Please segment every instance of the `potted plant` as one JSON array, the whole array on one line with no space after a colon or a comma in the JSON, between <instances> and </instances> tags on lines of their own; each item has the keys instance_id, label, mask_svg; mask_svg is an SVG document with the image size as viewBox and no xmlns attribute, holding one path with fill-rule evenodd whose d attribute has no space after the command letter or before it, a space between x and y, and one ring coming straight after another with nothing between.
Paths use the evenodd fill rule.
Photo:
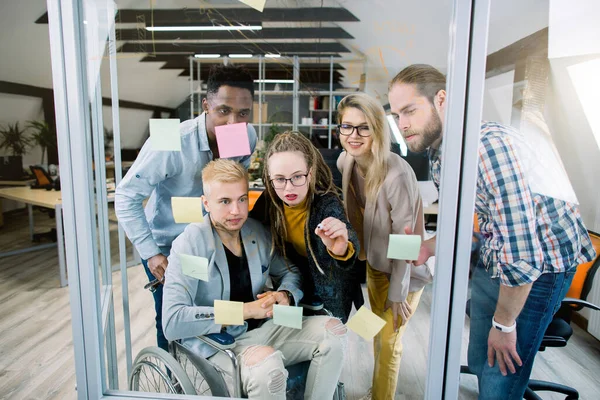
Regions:
<instances>
[{"instance_id":1,"label":"potted plant","mask_svg":"<svg viewBox=\"0 0 600 400\"><path fill-rule=\"evenodd\" d=\"M3 165L0 171L3 179L20 179L24 176L23 169L22 157L26 152L27 148L31 145L31 140L26 133L26 129L21 129L18 122L7 125L0 128L0 149L7 149L12 155L5 157L2 161Z\"/></svg>"},{"instance_id":2,"label":"potted plant","mask_svg":"<svg viewBox=\"0 0 600 400\"><path fill-rule=\"evenodd\" d=\"M56 135L53 129L51 129L48 123L44 121L28 121L28 128L34 132L31 135L31 140L34 145L38 145L42 150L41 165L44 165L44 162L48 155L48 149L56 149Z\"/></svg>"}]
</instances>

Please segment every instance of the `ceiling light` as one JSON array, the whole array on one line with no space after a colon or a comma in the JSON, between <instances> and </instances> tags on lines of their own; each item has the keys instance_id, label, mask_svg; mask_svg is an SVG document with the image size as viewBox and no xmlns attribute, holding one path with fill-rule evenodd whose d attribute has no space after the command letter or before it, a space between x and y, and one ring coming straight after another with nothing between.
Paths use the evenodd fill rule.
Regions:
<instances>
[{"instance_id":1,"label":"ceiling light","mask_svg":"<svg viewBox=\"0 0 600 400\"><path fill-rule=\"evenodd\" d=\"M229 54L229 57L232 58L251 58L254 56L251 54Z\"/></svg>"},{"instance_id":2,"label":"ceiling light","mask_svg":"<svg viewBox=\"0 0 600 400\"><path fill-rule=\"evenodd\" d=\"M270 54L265 54L265 57L268 58L280 58L281 56L280 54L276 54L268 53Z\"/></svg>"},{"instance_id":3,"label":"ceiling light","mask_svg":"<svg viewBox=\"0 0 600 400\"><path fill-rule=\"evenodd\" d=\"M146 27L146 30L151 31L216 31L227 31L258 30L262 30L262 26L258 25L224 25L222 26L156 26Z\"/></svg>"},{"instance_id":4,"label":"ceiling light","mask_svg":"<svg viewBox=\"0 0 600 400\"><path fill-rule=\"evenodd\" d=\"M294 80L292 79L287 80L285 79L255 79L254 82L257 83L294 83Z\"/></svg>"},{"instance_id":5,"label":"ceiling light","mask_svg":"<svg viewBox=\"0 0 600 400\"><path fill-rule=\"evenodd\" d=\"M194 57L197 58L206 59L210 59L219 58L220 56L220 54L195 54Z\"/></svg>"}]
</instances>

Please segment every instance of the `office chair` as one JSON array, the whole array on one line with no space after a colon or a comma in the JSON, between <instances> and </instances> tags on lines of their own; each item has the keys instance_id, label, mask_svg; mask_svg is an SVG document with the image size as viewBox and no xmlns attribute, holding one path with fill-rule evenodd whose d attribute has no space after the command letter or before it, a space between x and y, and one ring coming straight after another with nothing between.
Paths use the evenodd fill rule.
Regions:
<instances>
[{"instance_id":1,"label":"office chair","mask_svg":"<svg viewBox=\"0 0 600 400\"><path fill-rule=\"evenodd\" d=\"M590 262L579 265L569 291L563 300L560 308L554 316L544 335L539 351L544 351L548 347L565 347L568 341L573 334L573 330L570 324L572 312L581 310L586 307L600 312L600 307L586 301L586 299L591 289L595 274L600 266L600 234L588 230L594 248L596 252L596 258ZM566 395L566 400L572 400L579 399L579 394L576 389L562 384L552 382L530 379L524 395L524 399L529 400L542 400L542 398L534 392L541 391L548 391L560 393ZM461 373L469 374L473 375L468 366L461 366ZM467 303L466 312L470 316L470 299Z\"/></svg>"}]
</instances>

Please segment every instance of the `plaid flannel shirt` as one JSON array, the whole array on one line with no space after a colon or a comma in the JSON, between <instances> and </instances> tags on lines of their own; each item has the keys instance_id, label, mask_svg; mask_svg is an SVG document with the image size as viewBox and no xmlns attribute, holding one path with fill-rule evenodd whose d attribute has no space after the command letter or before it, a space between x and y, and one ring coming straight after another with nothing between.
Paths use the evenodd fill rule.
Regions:
<instances>
[{"instance_id":1,"label":"plaid flannel shirt","mask_svg":"<svg viewBox=\"0 0 600 400\"><path fill-rule=\"evenodd\" d=\"M487 268L492 268L492 277L499 277L501 284L508 286L518 286L534 282L542 273L557 273L570 270L580 264L593 260L595 253L588 234L576 205L554 198L531 192L522 170L517 153L511 143L510 134L519 134L511 128L494 123L482 123L479 150L479 160L475 206L480 229L484 239L481 248L481 260ZM428 152L432 179L438 190L441 170L441 150L430 148Z\"/></svg>"}]
</instances>

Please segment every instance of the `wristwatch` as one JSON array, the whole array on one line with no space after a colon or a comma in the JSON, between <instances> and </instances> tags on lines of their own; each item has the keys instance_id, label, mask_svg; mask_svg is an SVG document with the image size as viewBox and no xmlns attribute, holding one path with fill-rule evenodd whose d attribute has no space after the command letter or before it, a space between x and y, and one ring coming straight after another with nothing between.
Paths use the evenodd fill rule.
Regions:
<instances>
[{"instance_id":1,"label":"wristwatch","mask_svg":"<svg viewBox=\"0 0 600 400\"><path fill-rule=\"evenodd\" d=\"M280 290L280 292L285 293L287 295L289 304L292 305L294 304L294 298L291 292L287 290Z\"/></svg>"},{"instance_id":2,"label":"wristwatch","mask_svg":"<svg viewBox=\"0 0 600 400\"><path fill-rule=\"evenodd\" d=\"M492 317L492 325L498 330L504 333L509 333L513 332L516 328L516 320L515 323L511 326L506 326L499 323L495 321L494 317Z\"/></svg>"}]
</instances>

